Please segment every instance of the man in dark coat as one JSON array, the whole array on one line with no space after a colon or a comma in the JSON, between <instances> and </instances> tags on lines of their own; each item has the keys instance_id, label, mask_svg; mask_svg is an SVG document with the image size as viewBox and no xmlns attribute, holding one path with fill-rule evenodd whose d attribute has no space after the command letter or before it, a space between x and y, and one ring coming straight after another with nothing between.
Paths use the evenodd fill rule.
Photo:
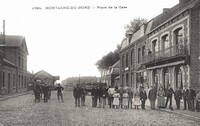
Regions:
<instances>
[{"instance_id":1,"label":"man in dark coat","mask_svg":"<svg viewBox=\"0 0 200 126\"><path fill-rule=\"evenodd\" d=\"M105 108L107 95L108 95L107 92L106 86L103 86L102 93L102 100L103 108Z\"/></svg>"},{"instance_id":2,"label":"man in dark coat","mask_svg":"<svg viewBox=\"0 0 200 126\"><path fill-rule=\"evenodd\" d=\"M91 90L92 102L92 107L96 107L97 105L97 90L96 86L93 85Z\"/></svg>"},{"instance_id":3,"label":"man in dark coat","mask_svg":"<svg viewBox=\"0 0 200 126\"><path fill-rule=\"evenodd\" d=\"M140 94L140 98L142 105L141 103L141 108L144 109L145 109L145 102L147 98L147 95L146 90L145 92L143 85L141 88Z\"/></svg>"},{"instance_id":4,"label":"man in dark coat","mask_svg":"<svg viewBox=\"0 0 200 126\"><path fill-rule=\"evenodd\" d=\"M177 88L174 94L174 98L176 102L177 109L180 110L180 101L182 98L182 92L180 88Z\"/></svg>"},{"instance_id":5,"label":"man in dark coat","mask_svg":"<svg viewBox=\"0 0 200 126\"><path fill-rule=\"evenodd\" d=\"M81 90L78 83L77 85L76 83L76 86L73 90L73 95L75 99L75 107L80 107L80 102L81 94Z\"/></svg>"},{"instance_id":6,"label":"man in dark coat","mask_svg":"<svg viewBox=\"0 0 200 126\"><path fill-rule=\"evenodd\" d=\"M85 85L82 85L81 88L81 105L82 107L85 106L85 100L87 92L86 89Z\"/></svg>"},{"instance_id":7,"label":"man in dark coat","mask_svg":"<svg viewBox=\"0 0 200 126\"><path fill-rule=\"evenodd\" d=\"M187 104L188 104L188 93L189 93L189 89L187 88L187 85L184 85L183 92L182 94L183 94L183 101L184 101L184 110L187 110ZM189 106L188 106L189 107ZM189 108L188 109L189 109Z\"/></svg>"},{"instance_id":8,"label":"man in dark coat","mask_svg":"<svg viewBox=\"0 0 200 126\"><path fill-rule=\"evenodd\" d=\"M44 96L44 102L48 102L48 93L50 89L50 88L49 84L48 86L46 82L42 87L42 89Z\"/></svg>"},{"instance_id":9,"label":"man in dark coat","mask_svg":"<svg viewBox=\"0 0 200 126\"><path fill-rule=\"evenodd\" d=\"M154 86L151 86L151 90L149 92L148 97L150 101L151 106L151 110L155 110L155 103L157 96L157 92Z\"/></svg>"},{"instance_id":10,"label":"man in dark coat","mask_svg":"<svg viewBox=\"0 0 200 126\"><path fill-rule=\"evenodd\" d=\"M168 102L170 99L170 102L169 105L170 103L169 107L172 111L173 110L172 105L172 96L174 93L174 91L171 87L171 85L168 85L168 88L166 90L166 95L167 99L165 104L165 108L167 108Z\"/></svg>"},{"instance_id":11,"label":"man in dark coat","mask_svg":"<svg viewBox=\"0 0 200 126\"><path fill-rule=\"evenodd\" d=\"M56 86L58 100L58 102L61 96L62 103L63 101L64 103L63 98L63 93L62 93L64 89L60 84L60 82L57 87Z\"/></svg>"},{"instance_id":12,"label":"man in dark coat","mask_svg":"<svg viewBox=\"0 0 200 126\"><path fill-rule=\"evenodd\" d=\"M196 94L195 91L190 87L192 86L189 86L188 99L188 106L189 110L194 111L195 110L194 105L194 99L196 98Z\"/></svg>"},{"instance_id":13,"label":"man in dark coat","mask_svg":"<svg viewBox=\"0 0 200 126\"><path fill-rule=\"evenodd\" d=\"M99 104L99 108L101 108L102 98L103 90L101 85L98 85L97 88L97 99Z\"/></svg>"}]
</instances>

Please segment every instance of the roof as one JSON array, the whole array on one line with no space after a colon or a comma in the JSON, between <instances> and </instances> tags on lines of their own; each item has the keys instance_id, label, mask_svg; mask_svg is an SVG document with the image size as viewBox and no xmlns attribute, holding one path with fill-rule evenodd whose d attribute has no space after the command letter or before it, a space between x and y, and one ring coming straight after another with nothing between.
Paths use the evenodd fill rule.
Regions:
<instances>
[{"instance_id":1,"label":"roof","mask_svg":"<svg viewBox=\"0 0 200 126\"><path fill-rule=\"evenodd\" d=\"M180 4L180 3L176 5L171 8L167 9L167 11L165 11L159 15L155 17L147 23L149 24L150 22L151 27L152 28L148 29L147 34L149 30L150 31L154 30L157 27L169 20L174 17L188 9L191 9L192 8L199 3L200 3L200 1L198 0L191 0L190 2L183 4L185 5Z\"/></svg>"},{"instance_id":2,"label":"roof","mask_svg":"<svg viewBox=\"0 0 200 126\"><path fill-rule=\"evenodd\" d=\"M33 75L37 76L45 76L54 77L52 75L43 70L41 70L39 71Z\"/></svg>"},{"instance_id":3,"label":"roof","mask_svg":"<svg viewBox=\"0 0 200 126\"><path fill-rule=\"evenodd\" d=\"M6 46L10 46L19 47L25 39L26 38L22 36L12 35L7 35L6 34L5 39Z\"/></svg>"},{"instance_id":4,"label":"roof","mask_svg":"<svg viewBox=\"0 0 200 126\"><path fill-rule=\"evenodd\" d=\"M119 60L113 65L111 66L114 68L119 68L120 66L120 60Z\"/></svg>"},{"instance_id":5,"label":"roof","mask_svg":"<svg viewBox=\"0 0 200 126\"><path fill-rule=\"evenodd\" d=\"M28 51L25 38L24 36L14 35L6 35L5 38L5 46L8 47L19 47L23 45L24 43L25 45L25 50L27 53L28 55Z\"/></svg>"}]
</instances>

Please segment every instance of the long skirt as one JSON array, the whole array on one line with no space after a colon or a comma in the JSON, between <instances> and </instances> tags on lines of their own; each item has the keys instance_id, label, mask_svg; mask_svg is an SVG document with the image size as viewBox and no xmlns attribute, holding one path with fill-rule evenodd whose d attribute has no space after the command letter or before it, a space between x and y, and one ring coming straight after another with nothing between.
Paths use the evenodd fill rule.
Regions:
<instances>
[{"instance_id":1,"label":"long skirt","mask_svg":"<svg viewBox=\"0 0 200 126\"><path fill-rule=\"evenodd\" d=\"M113 101L113 105L119 105L119 98L114 98Z\"/></svg>"},{"instance_id":2,"label":"long skirt","mask_svg":"<svg viewBox=\"0 0 200 126\"><path fill-rule=\"evenodd\" d=\"M166 107L165 106L165 97L163 96L158 96L157 103L157 107L162 108Z\"/></svg>"},{"instance_id":3,"label":"long skirt","mask_svg":"<svg viewBox=\"0 0 200 126\"><path fill-rule=\"evenodd\" d=\"M123 104L124 106L128 106L128 98L123 98Z\"/></svg>"}]
</instances>

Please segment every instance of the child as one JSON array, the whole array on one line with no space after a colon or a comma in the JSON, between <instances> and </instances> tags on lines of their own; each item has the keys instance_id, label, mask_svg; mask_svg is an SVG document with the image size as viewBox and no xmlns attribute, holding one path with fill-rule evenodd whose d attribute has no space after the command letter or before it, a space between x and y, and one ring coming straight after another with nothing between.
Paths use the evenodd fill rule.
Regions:
<instances>
[{"instance_id":1,"label":"child","mask_svg":"<svg viewBox=\"0 0 200 126\"><path fill-rule=\"evenodd\" d=\"M119 100L120 96L119 92L115 92L113 95L114 99L113 100L113 108L117 108L118 110L119 106Z\"/></svg>"},{"instance_id":2,"label":"child","mask_svg":"<svg viewBox=\"0 0 200 126\"><path fill-rule=\"evenodd\" d=\"M123 96L123 104L125 109L128 109L128 101L129 95L128 97L127 89L123 94L122 98Z\"/></svg>"},{"instance_id":3,"label":"child","mask_svg":"<svg viewBox=\"0 0 200 126\"><path fill-rule=\"evenodd\" d=\"M134 104L135 108L133 109L139 109L140 103L140 94L138 90L137 90L134 96Z\"/></svg>"}]
</instances>

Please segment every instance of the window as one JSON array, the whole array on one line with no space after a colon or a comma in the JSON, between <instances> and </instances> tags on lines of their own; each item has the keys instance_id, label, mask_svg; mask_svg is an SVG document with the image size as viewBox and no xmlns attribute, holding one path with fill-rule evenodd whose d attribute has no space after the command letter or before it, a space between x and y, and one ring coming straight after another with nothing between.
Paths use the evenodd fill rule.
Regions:
<instances>
[{"instance_id":1,"label":"window","mask_svg":"<svg viewBox=\"0 0 200 126\"><path fill-rule=\"evenodd\" d=\"M183 27L179 28L178 29L174 31L175 37L175 44L177 45L178 44L182 44L183 42L183 32L182 28Z\"/></svg>"},{"instance_id":2,"label":"window","mask_svg":"<svg viewBox=\"0 0 200 126\"><path fill-rule=\"evenodd\" d=\"M2 77L3 81L2 79L3 84L2 82L2 87L5 87L5 73L3 72Z\"/></svg>"},{"instance_id":3,"label":"window","mask_svg":"<svg viewBox=\"0 0 200 126\"><path fill-rule=\"evenodd\" d=\"M167 34L163 36L161 42L162 40L162 44L163 46L162 47L164 54L169 54L170 50L169 46L170 47L169 39L169 35Z\"/></svg>"},{"instance_id":4,"label":"window","mask_svg":"<svg viewBox=\"0 0 200 126\"><path fill-rule=\"evenodd\" d=\"M122 57L122 67L124 67L124 54Z\"/></svg>"},{"instance_id":5,"label":"window","mask_svg":"<svg viewBox=\"0 0 200 126\"><path fill-rule=\"evenodd\" d=\"M143 61L145 54L145 46L142 46L142 62L145 62Z\"/></svg>"},{"instance_id":6,"label":"window","mask_svg":"<svg viewBox=\"0 0 200 126\"><path fill-rule=\"evenodd\" d=\"M13 74L13 87L17 86L15 84L16 79L15 81L15 74Z\"/></svg>"},{"instance_id":7,"label":"window","mask_svg":"<svg viewBox=\"0 0 200 126\"><path fill-rule=\"evenodd\" d=\"M21 78L22 86L21 84L22 88L24 86L23 83L24 85L23 80L23 75Z\"/></svg>"},{"instance_id":8,"label":"window","mask_svg":"<svg viewBox=\"0 0 200 126\"><path fill-rule=\"evenodd\" d=\"M126 77L126 85L128 85L129 79L129 74L127 72Z\"/></svg>"},{"instance_id":9,"label":"window","mask_svg":"<svg viewBox=\"0 0 200 126\"><path fill-rule=\"evenodd\" d=\"M159 76L156 69L155 71L154 69L153 74L153 85L155 85L157 90L158 87L158 82L159 84L158 79Z\"/></svg>"},{"instance_id":10,"label":"window","mask_svg":"<svg viewBox=\"0 0 200 126\"><path fill-rule=\"evenodd\" d=\"M155 57L158 57L158 44L157 40L154 40L152 43L152 52L154 53Z\"/></svg>"},{"instance_id":11,"label":"window","mask_svg":"<svg viewBox=\"0 0 200 126\"><path fill-rule=\"evenodd\" d=\"M20 89L20 76L19 74L19 80L18 78L19 85L18 83Z\"/></svg>"},{"instance_id":12,"label":"window","mask_svg":"<svg viewBox=\"0 0 200 126\"><path fill-rule=\"evenodd\" d=\"M131 65L133 65L133 51L131 51Z\"/></svg>"},{"instance_id":13,"label":"window","mask_svg":"<svg viewBox=\"0 0 200 126\"><path fill-rule=\"evenodd\" d=\"M141 50L142 49L138 48L138 64L141 63Z\"/></svg>"},{"instance_id":14,"label":"window","mask_svg":"<svg viewBox=\"0 0 200 126\"><path fill-rule=\"evenodd\" d=\"M19 56L18 59L18 66L21 67L21 60Z\"/></svg>"},{"instance_id":15,"label":"window","mask_svg":"<svg viewBox=\"0 0 200 126\"><path fill-rule=\"evenodd\" d=\"M126 67L128 67L128 54L126 54Z\"/></svg>"},{"instance_id":16,"label":"window","mask_svg":"<svg viewBox=\"0 0 200 126\"><path fill-rule=\"evenodd\" d=\"M122 74L122 85L124 85L124 74Z\"/></svg>"},{"instance_id":17,"label":"window","mask_svg":"<svg viewBox=\"0 0 200 126\"><path fill-rule=\"evenodd\" d=\"M174 43L176 48L174 49L176 50L175 53L178 54L182 52L184 42L183 44L183 31L182 27L180 28L179 28L174 31L174 35L175 43Z\"/></svg>"},{"instance_id":18,"label":"window","mask_svg":"<svg viewBox=\"0 0 200 126\"><path fill-rule=\"evenodd\" d=\"M133 77L134 77L132 72L131 74L131 85L129 86L133 87Z\"/></svg>"}]
</instances>

